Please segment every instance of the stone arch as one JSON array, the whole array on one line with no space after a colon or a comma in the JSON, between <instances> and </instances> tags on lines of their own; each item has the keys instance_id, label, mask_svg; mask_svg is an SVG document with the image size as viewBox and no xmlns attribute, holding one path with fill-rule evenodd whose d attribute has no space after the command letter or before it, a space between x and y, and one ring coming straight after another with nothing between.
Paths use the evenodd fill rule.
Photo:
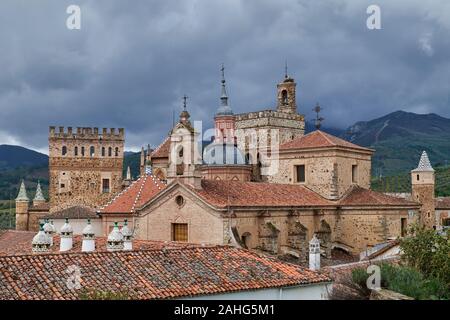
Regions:
<instances>
[{"instance_id":1,"label":"stone arch","mask_svg":"<svg viewBox=\"0 0 450 320\"><path fill-rule=\"evenodd\" d=\"M295 221L289 224L288 233L288 246L294 250L298 251L299 255L299 259L306 262L308 254L308 244L309 244L307 236L308 234L308 229L302 224L298 221Z\"/></svg>"},{"instance_id":2,"label":"stone arch","mask_svg":"<svg viewBox=\"0 0 450 320\"><path fill-rule=\"evenodd\" d=\"M288 103L288 93L286 89L283 89L281 93L281 97L282 103L283 105L287 105Z\"/></svg>"},{"instance_id":3,"label":"stone arch","mask_svg":"<svg viewBox=\"0 0 450 320\"><path fill-rule=\"evenodd\" d=\"M332 243L331 238L331 228L329 224L324 220L321 220L320 227L318 231L316 232L317 236L320 241L321 249L324 253L327 258L331 257L331 247Z\"/></svg>"},{"instance_id":4,"label":"stone arch","mask_svg":"<svg viewBox=\"0 0 450 320\"><path fill-rule=\"evenodd\" d=\"M236 176L235 176L230 180L235 181L239 181L239 178Z\"/></svg>"},{"instance_id":5,"label":"stone arch","mask_svg":"<svg viewBox=\"0 0 450 320\"><path fill-rule=\"evenodd\" d=\"M269 252L276 255L279 251L279 235L280 231L273 223L269 221L270 222L264 222L260 225L259 236L259 242L261 250Z\"/></svg>"}]
</instances>

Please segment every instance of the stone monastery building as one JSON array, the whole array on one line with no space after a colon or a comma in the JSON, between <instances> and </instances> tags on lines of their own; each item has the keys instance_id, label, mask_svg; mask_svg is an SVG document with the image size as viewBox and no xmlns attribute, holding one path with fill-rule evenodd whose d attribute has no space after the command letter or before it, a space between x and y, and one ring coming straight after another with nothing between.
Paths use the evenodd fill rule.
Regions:
<instances>
[{"instance_id":1,"label":"stone monastery building","mask_svg":"<svg viewBox=\"0 0 450 320\"><path fill-rule=\"evenodd\" d=\"M179 120L159 146L152 151L142 149L140 176L133 182L129 171L122 179L124 130L104 129L100 134L97 128L58 129L51 127L49 137L50 177L49 204L38 194L30 206L23 184L17 199L17 228L23 230L37 230L37 222L45 217L52 219L57 226L66 217L70 219L75 233L80 233L86 218L90 218L97 235L106 237L115 222L127 219L134 231L134 239L145 240L180 241L205 244L222 244L259 250L274 255L287 254L306 259L309 241L316 235L320 241L322 254L329 257L334 247L356 254L379 243L405 236L408 224L419 222L431 228L440 226L435 214L434 172L425 152L422 156L418 167L412 171L412 196L407 200L370 190L371 160L374 150L359 146L318 130L304 135L305 119L297 110L295 80L286 74L284 80L277 85L277 105L274 109L235 115L230 107L222 67L222 91L219 106L215 115L215 138L205 146L191 122L185 99ZM448 217L448 213L442 212L439 217Z\"/></svg>"}]
</instances>

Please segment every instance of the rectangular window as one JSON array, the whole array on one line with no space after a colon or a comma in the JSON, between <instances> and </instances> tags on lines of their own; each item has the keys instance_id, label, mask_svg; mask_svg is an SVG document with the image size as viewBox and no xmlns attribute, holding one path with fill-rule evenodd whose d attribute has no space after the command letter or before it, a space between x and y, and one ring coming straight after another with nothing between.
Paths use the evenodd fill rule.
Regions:
<instances>
[{"instance_id":1,"label":"rectangular window","mask_svg":"<svg viewBox=\"0 0 450 320\"><path fill-rule=\"evenodd\" d=\"M296 173L296 182L300 183L304 183L305 181L305 165L297 165L296 167L295 165Z\"/></svg>"},{"instance_id":2,"label":"rectangular window","mask_svg":"<svg viewBox=\"0 0 450 320\"><path fill-rule=\"evenodd\" d=\"M357 183L357 179L358 179L357 175L358 171L357 173L358 166L356 165L352 165L352 183Z\"/></svg>"},{"instance_id":3,"label":"rectangular window","mask_svg":"<svg viewBox=\"0 0 450 320\"><path fill-rule=\"evenodd\" d=\"M108 179L102 179L102 192L105 193L109 193L110 191L110 180Z\"/></svg>"},{"instance_id":4,"label":"rectangular window","mask_svg":"<svg viewBox=\"0 0 450 320\"><path fill-rule=\"evenodd\" d=\"M188 224L182 223L173 223L172 226L172 240L174 241L187 242L188 240Z\"/></svg>"}]
</instances>

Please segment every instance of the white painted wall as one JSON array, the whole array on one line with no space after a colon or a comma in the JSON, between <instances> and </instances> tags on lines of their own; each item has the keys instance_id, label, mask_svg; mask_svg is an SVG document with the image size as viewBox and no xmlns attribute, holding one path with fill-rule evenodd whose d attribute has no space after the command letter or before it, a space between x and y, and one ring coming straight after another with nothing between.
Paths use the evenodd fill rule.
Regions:
<instances>
[{"instance_id":1,"label":"white painted wall","mask_svg":"<svg viewBox=\"0 0 450 320\"><path fill-rule=\"evenodd\" d=\"M87 223L87 219L83 218L84 219L69 219L69 222L73 229L73 234L76 235L81 235L83 230L85 227ZM95 236L103 236L101 219L99 218L97 219L91 219L91 224L95 233ZM56 228L58 235L60 232L60 228L64 225L65 221L65 219L49 219L52 220Z\"/></svg>"},{"instance_id":2,"label":"white painted wall","mask_svg":"<svg viewBox=\"0 0 450 320\"><path fill-rule=\"evenodd\" d=\"M315 284L302 286L279 288L273 288L250 291L243 291L212 295L208 295L185 298L182 300L328 300L328 294L327 287L331 288L331 283L324 283L322 284Z\"/></svg>"}]
</instances>

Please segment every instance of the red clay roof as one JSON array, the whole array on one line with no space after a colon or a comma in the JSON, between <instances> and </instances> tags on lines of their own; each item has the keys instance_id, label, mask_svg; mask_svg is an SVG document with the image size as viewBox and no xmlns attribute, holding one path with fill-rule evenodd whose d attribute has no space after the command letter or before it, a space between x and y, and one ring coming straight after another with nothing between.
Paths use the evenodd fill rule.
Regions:
<instances>
[{"instance_id":1,"label":"red clay roof","mask_svg":"<svg viewBox=\"0 0 450 320\"><path fill-rule=\"evenodd\" d=\"M74 219L91 218L92 219L99 218L96 213L94 209L84 206L73 206L68 208L67 208L56 211L43 217L43 218L56 219L61 219L65 218Z\"/></svg>"},{"instance_id":2,"label":"red clay roof","mask_svg":"<svg viewBox=\"0 0 450 320\"><path fill-rule=\"evenodd\" d=\"M196 193L201 196L204 200L213 205L220 207L225 207L229 205L234 206L254 207L263 206L332 206L334 203L320 196L320 195L301 185L287 184L279 184L255 182L229 181L219 180L202 180L202 190L195 190Z\"/></svg>"},{"instance_id":3,"label":"red clay roof","mask_svg":"<svg viewBox=\"0 0 450 320\"><path fill-rule=\"evenodd\" d=\"M99 210L100 214L121 213L133 213L135 209L141 206L147 202L160 191L165 188L165 184L155 176L146 174L133 182L130 186L120 193L104 207Z\"/></svg>"},{"instance_id":4,"label":"red clay roof","mask_svg":"<svg viewBox=\"0 0 450 320\"><path fill-rule=\"evenodd\" d=\"M402 198L391 196L385 194L355 186L340 200L338 204L342 206L403 206L416 207L420 205L415 202L409 201Z\"/></svg>"},{"instance_id":5,"label":"red clay roof","mask_svg":"<svg viewBox=\"0 0 450 320\"><path fill-rule=\"evenodd\" d=\"M32 240L36 233L31 231L4 230L0 232L0 256L11 255L26 255L32 253ZM133 250L161 249L182 248L202 246L199 244L195 244L183 242L167 241L139 240L133 240ZM73 247L69 252L81 252L82 239L82 235L75 235L73 238ZM96 251L106 251L106 247L107 237L95 237L96 247ZM53 238L54 245L50 249L50 253L60 253L59 249L60 245L60 237L57 233Z\"/></svg>"},{"instance_id":6,"label":"red clay roof","mask_svg":"<svg viewBox=\"0 0 450 320\"><path fill-rule=\"evenodd\" d=\"M337 147L341 147L354 149L373 152L372 149L365 148L349 142L319 130L317 130L298 138L291 141L285 143L280 146L280 150L301 149L322 148Z\"/></svg>"},{"instance_id":7,"label":"red clay roof","mask_svg":"<svg viewBox=\"0 0 450 320\"><path fill-rule=\"evenodd\" d=\"M151 157L154 158L168 158L169 154L170 146L170 137L168 137L151 153Z\"/></svg>"},{"instance_id":8,"label":"red clay roof","mask_svg":"<svg viewBox=\"0 0 450 320\"><path fill-rule=\"evenodd\" d=\"M435 208L438 209L442 209L447 210L445 209L450 209L450 197L440 197L435 199Z\"/></svg>"},{"instance_id":9,"label":"red clay roof","mask_svg":"<svg viewBox=\"0 0 450 320\"><path fill-rule=\"evenodd\" d=\"M4 299L61 299L74 300L79 299L93 291L123 293L132 299L162 299L225 293L229 292L330 282L330 278L326 275L268 257L262 256L250 251L226 246L216 246L162 250L150 250L107 252L49 254L0 257L0 296ZM69 289L67 285L68 274L67 270L71 266L79 267L81 274L80 289Z\"/></svg>"}]
</instances>

